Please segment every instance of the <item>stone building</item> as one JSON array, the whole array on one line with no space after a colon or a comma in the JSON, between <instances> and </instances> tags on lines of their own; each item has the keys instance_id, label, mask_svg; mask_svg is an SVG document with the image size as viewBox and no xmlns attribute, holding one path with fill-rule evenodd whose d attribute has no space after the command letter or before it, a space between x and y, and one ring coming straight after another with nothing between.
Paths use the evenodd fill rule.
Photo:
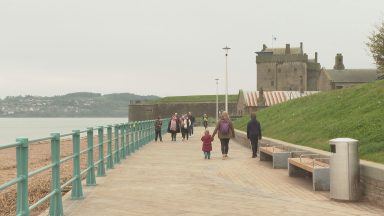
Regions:
<instances>
[{"instance_id":1,"label":"stone building","mask_svg":"<svg viewBox=\"0 0 384 216\"><path fill-rule=\"evenodd\" d=\"M339 89L351 86L357 84L367 83L374 81L378 79L377 74L377 69L345 69L343 61L343 57L340 53L335 56L335 64L333 69L323 69L321 70L318 82L318 86L321 91L323 91L335 89Z\"/></svg>"},{"instance_id":2,"label":"stone building","mask_svg":"<svg viewBox=\"0 0 384 216\"><path fill-rule=\"evenodd\" d=\"M320 73L321 66L318 62L318 55L316 51L314 59L309 59L307 54L303 50L303 43L300 43L300 47L292 47L287 43L285 48L269 48L265 45L263 45L263 49L259 52L257 52L256 60L257 66L257 85L258 89L262 88L266 91L318 91L318 80Z\"/></svg>"}]
</instances>

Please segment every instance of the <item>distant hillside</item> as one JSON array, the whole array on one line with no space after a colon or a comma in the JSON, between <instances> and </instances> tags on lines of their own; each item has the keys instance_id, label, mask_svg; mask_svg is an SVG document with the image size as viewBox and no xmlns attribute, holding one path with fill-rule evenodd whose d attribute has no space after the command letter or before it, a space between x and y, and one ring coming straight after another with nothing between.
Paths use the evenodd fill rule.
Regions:
<instances>
[{"instance_id":1,"label":"distant hillside","mask_svg":"<svg viewBox=\"0 0 384 216\"><path fill-rule=\"evenodd\" d=\"M256 114L261 123L263 129L264 135L270 137L301 145L307 146L329 151L329 146L328 141L333 138L340 137L348 137L356 139L360 141L360 145L359 149L361 158L377 162L384 163L384 80L372 83L360 85L335 91L325 92L284 103L260 111ZM244 130L249 117L245 117L235 123L237 128Z\"/></svg>"},{"instance_id":2,"label":"distant hillside","mask_svg":"<svg viewBox=\"0 0 384 216\"><path fill-rule=\"evenodd\" d=\"M149 101L152 103L176 103L193 102L197 103L198 102L215 102L216 100L216 95L193 95L191 96L173 96L165 97L157 100ZM231 102L237 102L238 95L228 95L228 101ZM225 95L219 95L219 102L223 102L225 99Z\"/></svg>"},{"instance_id":3,"label":"distant hillside","mask_svg":"<svg viewBox=\"0 0 384 216\"><path fill-rule=\"evenodd\" d=\"M9 96L2 100L0 98L0 117L126 117L128 114L128 105L133 101L143 101L160 99L156 96L142 96L129 93L125 93L107 94L103 95L99 93L83 92L78 92L76 93L72 93L60 96L47 97L35 96Z\"/></svg>"}]
</instances>

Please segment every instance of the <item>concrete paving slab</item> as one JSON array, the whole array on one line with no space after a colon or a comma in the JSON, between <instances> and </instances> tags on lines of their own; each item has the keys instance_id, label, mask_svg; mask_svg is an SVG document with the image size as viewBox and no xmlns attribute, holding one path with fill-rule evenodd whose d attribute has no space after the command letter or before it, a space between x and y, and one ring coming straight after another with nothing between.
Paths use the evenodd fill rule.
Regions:
<instances>
[{"instance_id":1,"label":"concrete paving slab","mask_svg":"<svg viewBox=\"0 0 384 216\"><path fill-rule=\"evenodd\" d=\"M84 187L85 199L73 201L67 196L64 201L64 207L65 215L75 216L80 215L162 215L166 216L175 215L185 216L200 215L245 215L298 215L302 214L319 215L384 215L384 210L371 205L365 202L351 203L346 203L330 201L328 192L312 192L312 179L289 177L287 170L272 169L271 163L251 158L251 151L231 141L228 160L222 160L219 141L215 140L213 144L212 160L205 160L201 147L200 136L202 132L202 128L197 128L195 135L190 140L183 142L179 138L178 142L172 142L169 135L164 136L164 142L150 143L128 158L107 173L107 177L97 178L98 185L93 187Z\"/></svg>"}]
</instances>

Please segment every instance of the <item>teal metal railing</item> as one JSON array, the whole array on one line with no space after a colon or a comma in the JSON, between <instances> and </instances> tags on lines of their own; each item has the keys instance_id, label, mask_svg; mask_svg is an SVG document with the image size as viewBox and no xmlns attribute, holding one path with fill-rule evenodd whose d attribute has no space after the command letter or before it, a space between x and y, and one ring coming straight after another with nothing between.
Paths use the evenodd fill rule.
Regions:
<instances>
[{"instance_id":1,"label":"teal metal railing","mask_svg":"<svg viewBox=\"0 0 384 216\"><path fill-rule=\"evenodd\" d=\"M3 145L0 145L0 150L12 148L16 148L16 166L17 174L15 178L1 185L0 186L0 192L16 184L17 186L16 215L24 216L28 216L32 210L50 199L50 205L49 209L50 215L63 215L62 194L62 189L72 184L71 197L74 200L83 199L82 180L82 176L86 174L86 186L92 186L96 185L96 177L106 176L106 170L113 169L115 165L121 163L121 160L132 154L155 138L154 127L154 120L148 120L146 121L129 122L120 124L103 126L95 128L88 128L82 131L78 130L74 130L67 134L53 133L48 137L32 140L23 137L17 138L15 143ZM30 206L28 200L28 183L30 178L51 168L51 190L47 195ZM51 150L51 164L45 166L28 173L29 153L29 146L41 141L50 140ZM60 165L72 159L73 167L72 178L60 185ZM60 158L60 140L65 137L72 137L73 149L73 154L64 158ZM81 171L80 162L80 155L87 153L87 167ZM87 144L87 148L82 150L80 149L81 138L81 134L86 134ZM166 133L169 119L163 119L162 134ZM98 148L98 156L97 161L93 158L95 148ZM97 131L97 145L94 144L94 131ZM104 157L104 146L107 146L107 153Z\"/></svg>"}]
</instances>

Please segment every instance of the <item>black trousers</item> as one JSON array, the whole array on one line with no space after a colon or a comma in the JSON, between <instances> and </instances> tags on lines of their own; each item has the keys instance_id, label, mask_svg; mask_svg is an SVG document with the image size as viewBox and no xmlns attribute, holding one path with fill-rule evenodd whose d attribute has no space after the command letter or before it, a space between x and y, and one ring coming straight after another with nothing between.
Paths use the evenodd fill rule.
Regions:
<instances>
[{"instance_id":1,"label":"black trousers","mask_svg":"<svg viewBox=\"0 0 384 216\"><path fill-rule=\"evenodd\" d=\"M229 141L230 139L228 138L224 138L226 139L220 139L221 144L221 148L222 154L228 154L229 146Z\"/></svg>"},{"instance_id":2,"label":"black trousers","mask_svg":"<svg viewBox=\"0 0 384 216\"><path fill-rule=\"evenodd\" d=\"M206 121L205 121L203 123L205 130L208 126L208 122Z\"/></svg>"},{"instance_id":3,"label":"black trousers","mask_svg":"<svg viewBox=\"0 0 384 216\"><path fill-rule=\"evenodd\" d=\"M174 132L171 132L171 135L172 141L176 141L176 134L178 133Z\"/></svg>"},{"instance_id":4,"label":"black trousers","mask_svg":"<svg viewBox=\"0 0 384 216\"><path fill-rule=\"evenodd\" d=\"M189 133L188 129L182 129L182 137L183 139L187 139L188 141L189 137Z\"/></svg>"},{"instance_id":5,"label":"black trousers","mask_svg":"<svg viewBox=\"0 0 384 216\"><path fill-rule=\"evenodd\" d=\"M252 147L252 151L254 157L255 156L257 155L258 145L258 138L250 138L251 143Z\"/></svg>"},{"instance_id":6,"label":"black trousers","mask_svg":"<svg viewBox=\"0 0 384 216\"><path fill-rule=\"evenodd\" d=\"M158 137L161 142L162 140L162 138L161 131L157 131L156 129L155 134L155 141L159 140L158 139Z\"/></svg>"},{"instance_id":7,"label":"black trousers","mask_svg":"<svg viewBox=\"0 0 384 216\"><path fill-rule=\"evenodd\" d=\"M193 129L194 129L192 124L191 126L190 124L189 132L189 136L193 135Z\"/></svg>"}]
</instances>

